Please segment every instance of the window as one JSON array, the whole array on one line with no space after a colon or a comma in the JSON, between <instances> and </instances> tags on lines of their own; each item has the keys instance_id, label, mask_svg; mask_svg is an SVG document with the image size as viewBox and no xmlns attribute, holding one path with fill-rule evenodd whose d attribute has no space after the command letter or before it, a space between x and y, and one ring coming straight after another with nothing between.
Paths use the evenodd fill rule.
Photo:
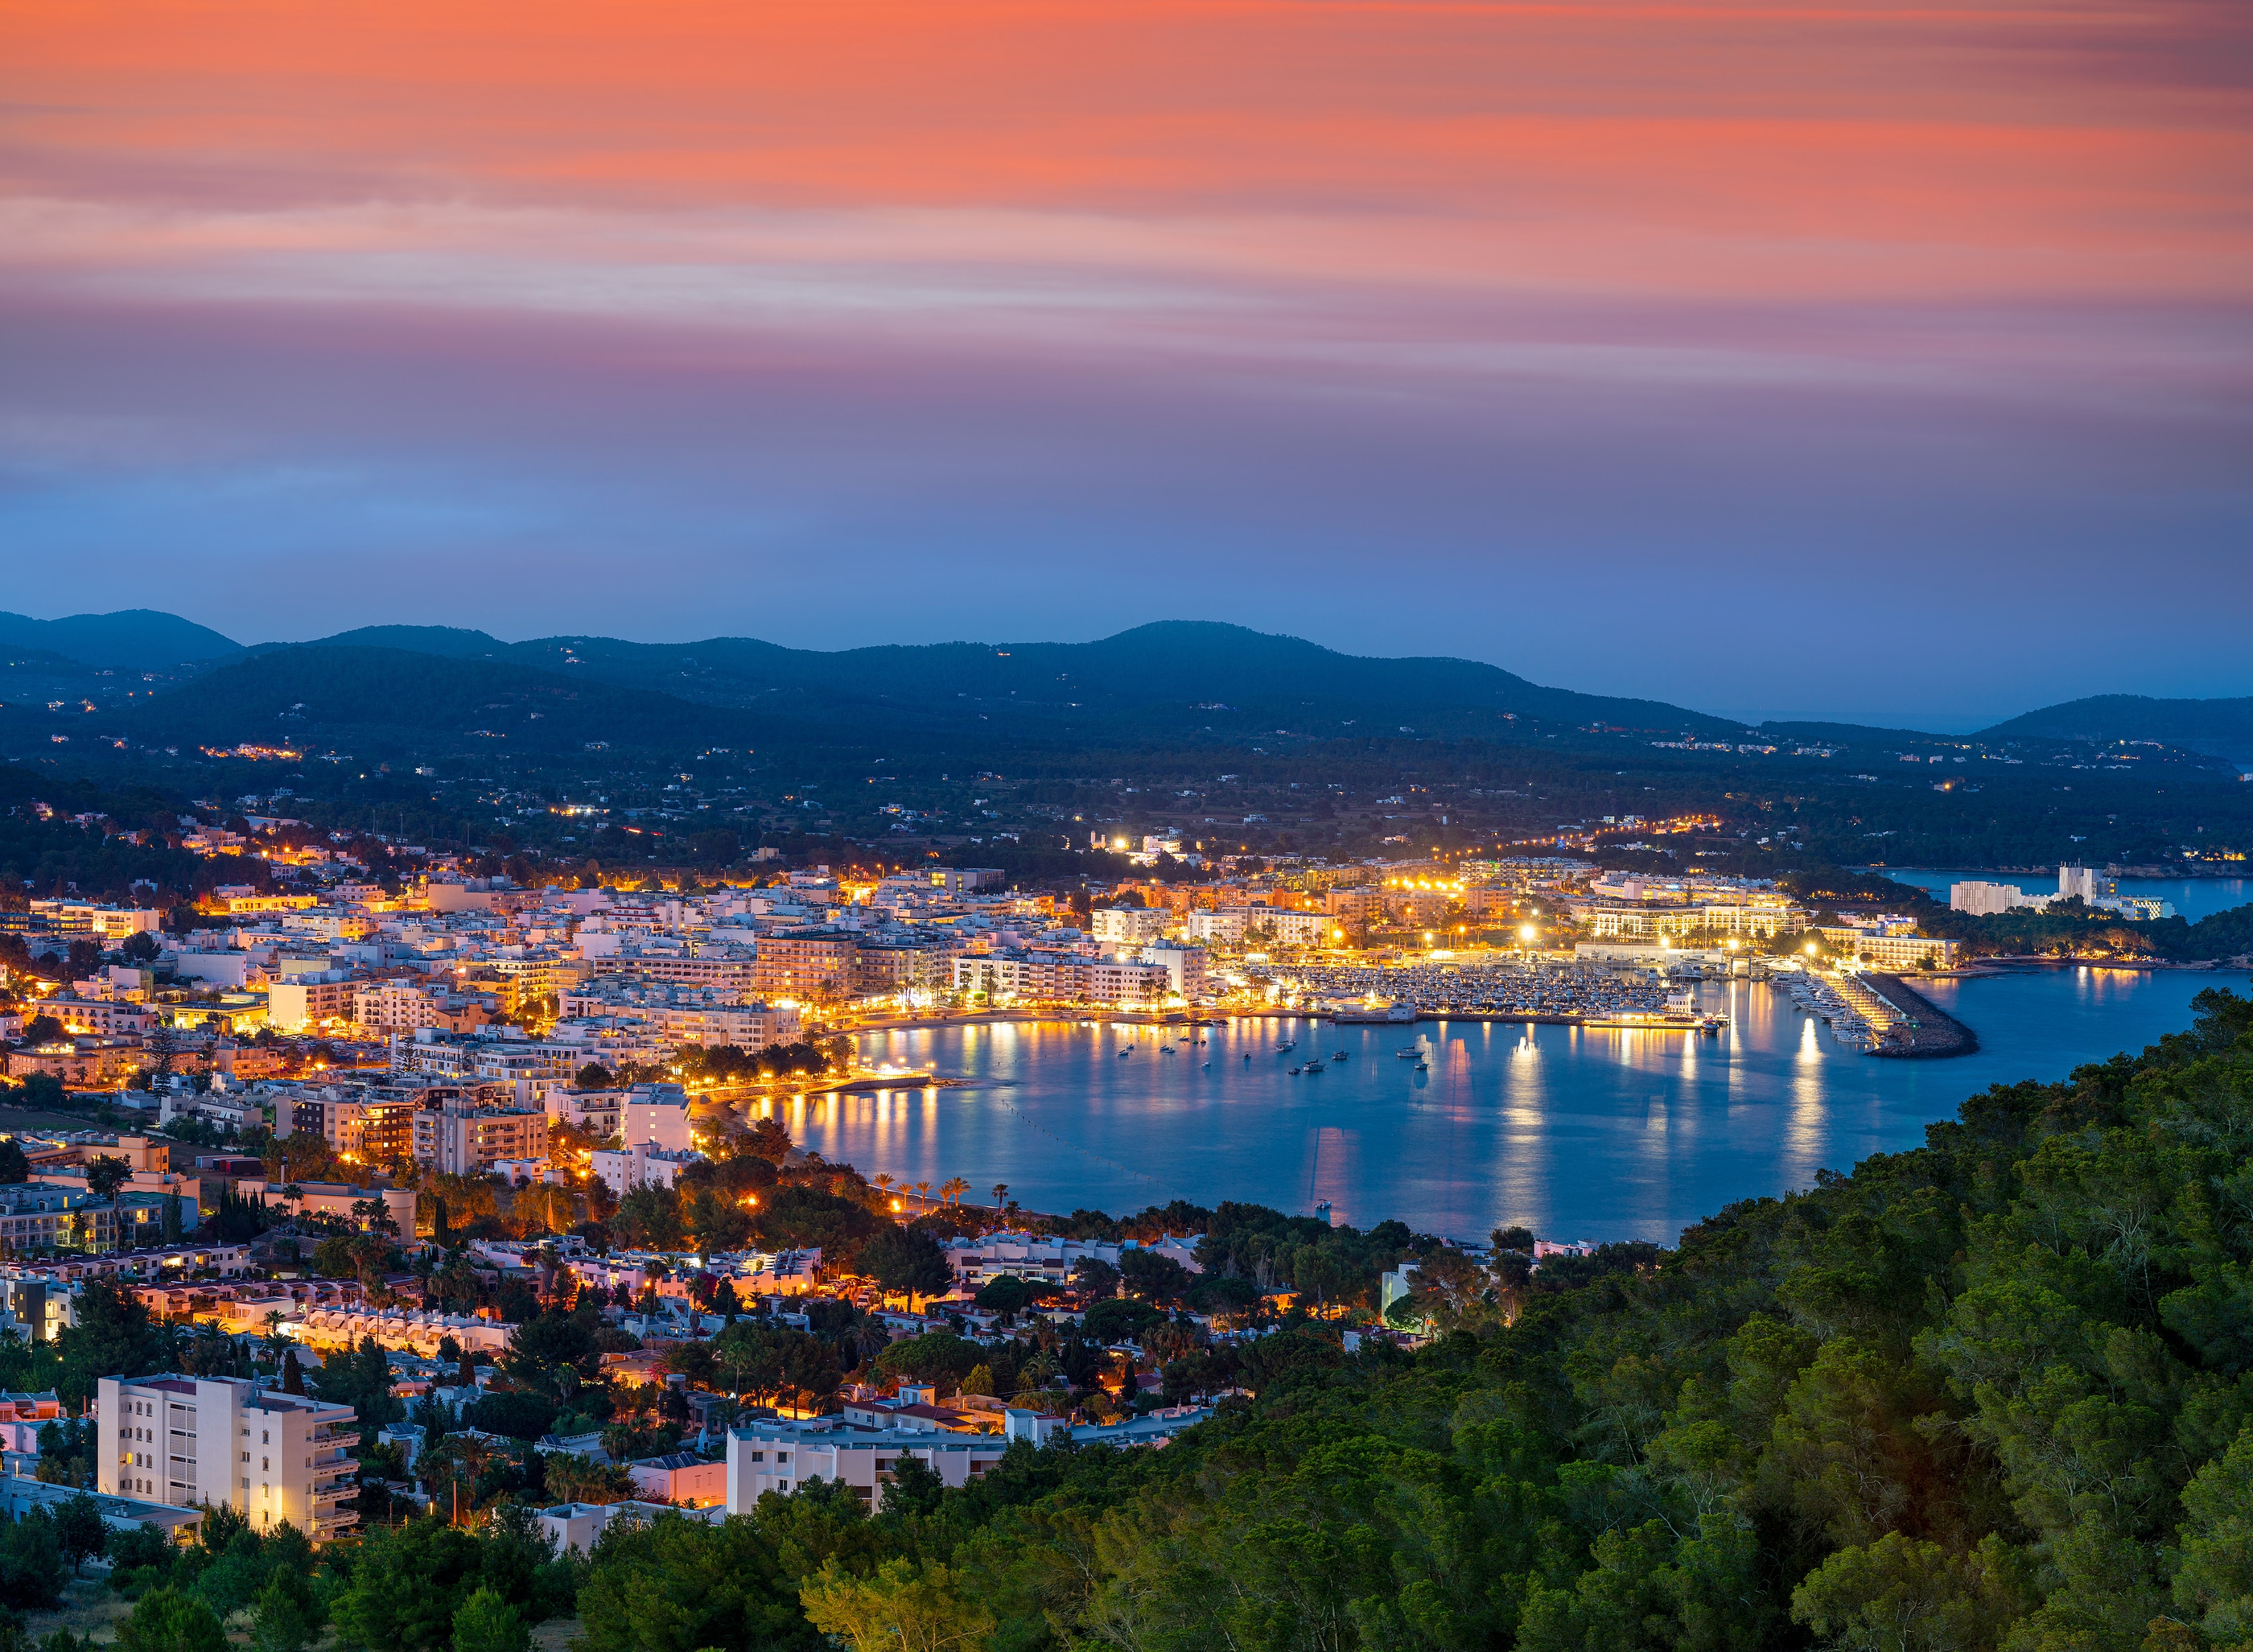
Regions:
<instances>
[{"instance_id":1,"label":"window","mask_svg":"<svg viewBox=\"0 0 2253 1652\"><path fill-rule=\"evenodd\" d=\"M790 1453L786 1452L778 1452L775 1458L776 1463L787 1463L790 1460Z\"/></svg>"}]
</instances>

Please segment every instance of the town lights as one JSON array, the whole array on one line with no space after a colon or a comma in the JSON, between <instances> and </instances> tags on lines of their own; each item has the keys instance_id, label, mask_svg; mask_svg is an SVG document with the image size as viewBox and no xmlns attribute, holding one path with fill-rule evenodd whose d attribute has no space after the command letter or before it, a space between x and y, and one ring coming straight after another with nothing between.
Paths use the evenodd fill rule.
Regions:
<instances>
[{"instance_id":1,"label":"town lights","mask_svg":"<svg viewBox=\"0 0 2253 1652\"><path fill-rule=\"evenodd\" d=\"M1536 927L1531 924L1520 925L1519 937L1522 941L1530 944L1537 936Z\"/></svg>"}]
</instances>

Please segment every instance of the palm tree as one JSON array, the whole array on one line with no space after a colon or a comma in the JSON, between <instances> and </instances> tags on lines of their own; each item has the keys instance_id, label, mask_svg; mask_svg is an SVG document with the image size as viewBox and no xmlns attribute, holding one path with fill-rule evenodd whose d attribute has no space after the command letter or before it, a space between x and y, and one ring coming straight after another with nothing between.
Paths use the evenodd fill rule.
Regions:
<instances>
[{"instance_id":1,"label":"palm tree","mask_svg":"<svg viewBox=\"0 0 2253 1652\"><path fill-rule=\"evenodd\" d=\"M913 1184L917 1195L927 1204L931 1185L931 1181L922 1180Z\"/></svg>"},{"instance_id":2,"label":"palm tree","mask_svg":"<svg viewBox=\"0 0 2253 1652\"><path fill-rule=\"evenodd\" d=\"M895 1186L895 1178L888 1174L880 1174L871 1178L872 1184L878 1189L880 1196L888 1196L890 1190Z\"/></svg>"},{"instance_id":3,"label":"palm tree","mask_svg":"<svg viewBox=\"0 0 2253 1652\"><path fill-rule=\"evenodd\" d=\"M970 1185L966 1179L956 1176L949 1179L941 1185L940 1191L943 1202L959 1203L960 1195L969 1190Z\"/></svg>"},{"instance_id":4,"label":"palm tree","mask_svg":"<svg viewBox=\"0 0 2253 1652\"><path fill-rule=\"evenodd\" d=\"M1008 1190L1008 1183L995 1183L992 1188L996 1211L1006 1209L1006 1197Z\"/></svg>"}]
</instances>

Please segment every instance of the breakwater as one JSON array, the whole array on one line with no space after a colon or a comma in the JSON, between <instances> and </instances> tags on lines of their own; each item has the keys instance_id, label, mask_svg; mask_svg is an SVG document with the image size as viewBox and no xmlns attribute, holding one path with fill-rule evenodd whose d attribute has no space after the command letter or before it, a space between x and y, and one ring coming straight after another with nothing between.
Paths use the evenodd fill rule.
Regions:
<instances>
[{"instance_id":1,"label":"breakwater","mask_svg":"<svg viewBox=\"0 0 2253 1652\"><path fill-rule=\"evenodd\" d=\"M1968 1055L1978 1050L1978 1039L1971 1028L1939 1007L1897 976L1865 972L1859 979L1867 990L1890 1007L1894 1014L1868 1054L1901 1058L1934 1058Z\"/></svg>"}]
</instances>

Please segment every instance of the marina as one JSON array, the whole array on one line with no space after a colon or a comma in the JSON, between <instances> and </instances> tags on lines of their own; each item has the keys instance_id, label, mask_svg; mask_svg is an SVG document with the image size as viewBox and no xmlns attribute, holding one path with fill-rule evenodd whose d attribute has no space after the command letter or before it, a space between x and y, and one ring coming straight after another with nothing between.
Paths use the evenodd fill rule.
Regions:
<instances>
[{"instance_id":1,"label":"marina","mask_svg":"<svg viewBox=\"0 0 2253 1652\"><path fill-rule=\"evenodd\" d=\"M830 1158L911 1180L960 1174L980 1189L1000 1181L1028 1209L1130 1210L1181 1197L1207 1205L1234 1198L1304 1212L1328 1200L1339 1221L1362 1225L1392 1217L1427 1230L1474 1238L1507 1220L1564 1237L1673 1239L1682 1227L1743 1197L1784 1193L1874 1153L1918 1146L1924 1128L1991 1084L2053 1078L2188 1025L2193 996L2212 986L2247 990L2245 972L2157 973L2088 967L2023 971L1920 986L1935 1007L1977 1032L1977 1050L1948 1061L1873 1061L1819 1015L1801 1011L1784 981L1711 980L1694 986L1698 1013L1726 1018L1717 1035L1454 1016L1401 1024L1352 1025L1306 1017L1246 1018L1196 1029L1208 1042L1193 1062L1120 1050L1154 1029L1054 1021L908 1028L863 1036L861 1057L950 1076L955 1087L900 1088L772 1103L802 1144Z\"/></svg>"}]
</instances>

